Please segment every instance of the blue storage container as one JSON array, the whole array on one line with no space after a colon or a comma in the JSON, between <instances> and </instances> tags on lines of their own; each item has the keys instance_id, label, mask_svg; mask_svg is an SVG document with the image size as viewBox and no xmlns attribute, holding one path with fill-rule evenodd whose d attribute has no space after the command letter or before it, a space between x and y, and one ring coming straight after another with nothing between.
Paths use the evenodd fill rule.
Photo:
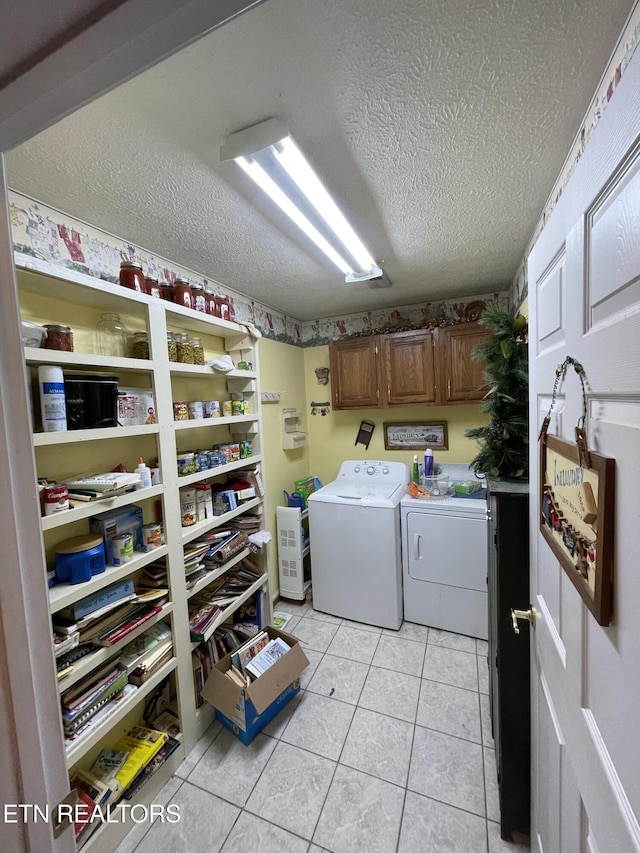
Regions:
<instances>
[{"instance_id":1,"label":"blue storage container","mask_svg":"<svg viewBox=\"0 0 640 853\"><path fill-rule=\"evenodd\" d=\"M68 582L75 584L90 580L93 575L104 572L106 567L104 543L102 537L94 535L84 535L65 540L57 545L55 565L56 581L60 583Z\"/></svg>"}]
</instances>

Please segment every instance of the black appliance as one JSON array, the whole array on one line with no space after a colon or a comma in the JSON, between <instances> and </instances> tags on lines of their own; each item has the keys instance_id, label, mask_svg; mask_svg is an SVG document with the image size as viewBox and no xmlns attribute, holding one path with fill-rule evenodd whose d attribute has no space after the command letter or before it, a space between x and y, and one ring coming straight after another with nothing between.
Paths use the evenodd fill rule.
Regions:
<instances>
[{"instance_id":1,"label":"black appliance","mask_svg":"<svg viewBox=\"0 0 640 853\"><path fill-rule=\"evenodd\" d=\"M64 378L67 424L68 430L113 427L118 426L117 417L118 377L98 374L79 374L65 373Z\"/></svg>"}]
</instances>

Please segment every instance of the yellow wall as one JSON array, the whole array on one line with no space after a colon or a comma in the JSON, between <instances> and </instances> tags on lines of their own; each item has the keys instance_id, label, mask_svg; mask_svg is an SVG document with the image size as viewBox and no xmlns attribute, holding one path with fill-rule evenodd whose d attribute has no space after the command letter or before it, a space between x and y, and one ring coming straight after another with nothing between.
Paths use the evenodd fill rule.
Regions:
<instances>
[{"instance_id":1,"label":"yellow wall","mask_svg":"<svg viewBox=\"0 0 640 853\"><path fill-rule=\"evenodd\" d=\"M528 297L526 297L520 306L518 310L525 318L528 318Z\"/></svg>"},{"instance_id":2,"label":"yellow wall","mask_svg":"<svg viewBox=\"0 0 640 853\"><path fill-rule=\"evenodd\" d=\"M271 570L271 590L279 590L276 530L276 507L283 503L283 490L293 491L293 481L309 475L309 447L286 451L282 449L282 409L296 407L304 418L306 410L303 349L263 338L258 343L261 392L278 391L281 395L280 403L262 403L262 444L263 466L266 492L265 525L274 538L269 545L269 562ZM303 421L301 429L306 429Z\"/></svg>"},{"instance_id":3,"label":"yellow wall","mask_svg":"<svg viewBox=\"0 0 640 853\"><path fill-rule=\"evenodd\" d=\"M448 451L433 451L436 462L470 462L477 453L476 443L464 436L465 429L488 423L488 417L480 412L477 405L434 407L421 406L393 409L377 409L330 412L326 416L309 414L310 401L323 402L331 399L331 375L329 385L319 386L315 374L316 367L329 367L328 346L304 348L304 369L306 380L307 402L307 426L309 433L309 455L310 473L320 477L324 484L335 478L341 462L346 459L387 459L404 462L411 468L414 451L389 451L384 448L383 422L414 422L420 420L446 421L448 425ZM368 420L376 425L368 450L361 444L354 446L361 420ZM419 462L423 455L419 452Z\"/></svg>"}]
</instances>

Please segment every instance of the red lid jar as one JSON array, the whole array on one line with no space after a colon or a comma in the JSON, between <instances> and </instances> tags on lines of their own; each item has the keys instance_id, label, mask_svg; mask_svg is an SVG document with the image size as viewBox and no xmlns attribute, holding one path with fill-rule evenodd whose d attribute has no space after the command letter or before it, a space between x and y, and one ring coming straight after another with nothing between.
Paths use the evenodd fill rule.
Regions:
<instances>
[{"instance_id":1,"label":"red lid jar","mask_svg":"<svg viewBox=\"0 0 640 853\"><path fill-rule=\"evenodd\" d=\"M147 276L145 279L145 292L150 296L156 298L161 298L161 290L159 282L157 278Z\"/></svg>"},{"instance_id":2,"label":"red lid jar","mask_svg":"<svg viewBox=\"0 0 640 853\"><path fill-rule=\"evenodd\" d=\"M191 291L193 304L193 308L197 311L205 313L206 311L206 304L203 284L193 283L191 286Z\"/></svg>"},{"instance_id":3,"label":"red lid jar","mask_svg":"<svg viewBox=\"0 0 640 853\"><path fill-rule=\"evenodd\" d=\"M189 282L180 278L176 278L173 288L174 296L174 302L188 308L193 308L193 302L191 288Z\"/></svg>"},{"instance_id":4,"label":"red lid jar","mask_svg":"<svg viewBox=\"0 0 640 853\"><path fill-rule=\"evenodd\" d=\"M145 279L141 265L133 262L125 261L121 263L119 277L120 285L139 292L146 292L145 285Z\"/></svg>"}]
</instances>

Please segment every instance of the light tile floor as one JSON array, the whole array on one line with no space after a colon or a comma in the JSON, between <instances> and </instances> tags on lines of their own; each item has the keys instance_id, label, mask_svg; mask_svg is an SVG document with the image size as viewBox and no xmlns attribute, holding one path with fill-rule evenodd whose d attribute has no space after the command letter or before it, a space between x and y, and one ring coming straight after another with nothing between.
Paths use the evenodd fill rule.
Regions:
<instances>
[{"instance_id":1,"label":"light tile floor","mask_svg":"<svg viewBox=\"0 0 640 853\"><path fill-rule=\"evenodd\" d=\"M398 632L354 623L314 611L311 604L280 602L276 608L295 614L287 629L299 638L311 663L302 676L302 691L248 747L215 722L164 788L157 802L180 804L182 819L177 824L137 824L118 848L117 853L174 853L178 850L208 853L349 853L356 849L372 853L520 853L527 848L500 840L494 747L489 716L486 642L405 622Z\"/></svg>"}]
</instances>

